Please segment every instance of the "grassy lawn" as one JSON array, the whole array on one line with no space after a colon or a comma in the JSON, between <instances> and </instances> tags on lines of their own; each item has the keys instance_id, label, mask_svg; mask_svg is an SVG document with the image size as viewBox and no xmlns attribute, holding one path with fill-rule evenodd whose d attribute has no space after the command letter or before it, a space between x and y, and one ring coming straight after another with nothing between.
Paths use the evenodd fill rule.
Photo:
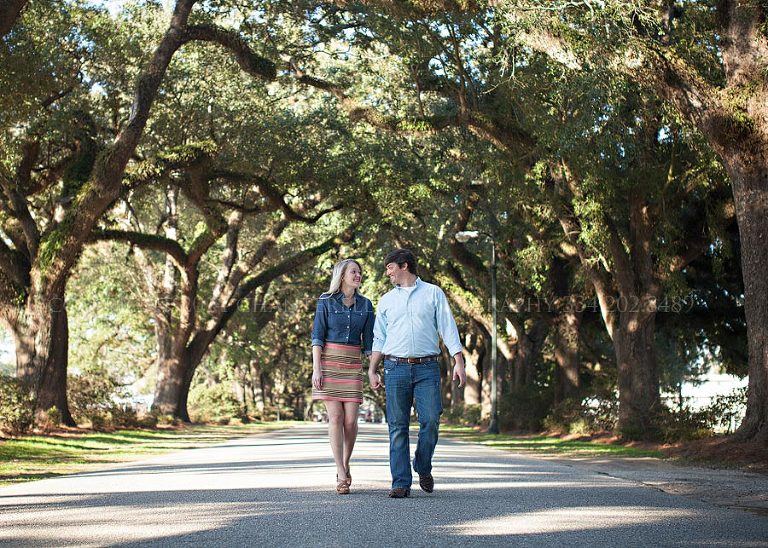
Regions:
<instances>
[{"instance_id":1,"label":"grassy lawn","mask_svg":"<svg viewBox=\"0 0 768 548\"><path fill-rule=\"evenodd\" d=\"M195 425L164 429L118 430L111 432L72 433L66 432L44 436L27 436L9 439L0 439L0 485L30 481L97 468L106 464L129 461L166 452L210 445L230 439L290 426L292 422L277 422L227 426Z\"/></svg>"},{"instance_id":2,"label":"grassy lawn","mask_svg":"<svg viewBox=\"0 0 768 548\"><path fill-rule=\"evenodd\" d=\"M606 456L629 457L652 457L661 458L665 456L661 451L644 449L612 443L603 443L591 441L571 440L555 437L536 435L512 435L500 434L496 435L488 434L473 428L453 425L441 425L440 431L449 437L461 440L516 452L532 451L541 454L549 454L561 456Z\"/></svg>"}]
</instances>

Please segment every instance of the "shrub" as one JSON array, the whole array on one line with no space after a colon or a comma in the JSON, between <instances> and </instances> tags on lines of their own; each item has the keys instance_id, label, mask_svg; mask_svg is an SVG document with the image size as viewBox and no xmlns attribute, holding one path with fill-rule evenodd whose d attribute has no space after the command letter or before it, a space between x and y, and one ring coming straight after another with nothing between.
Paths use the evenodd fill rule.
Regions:
<instances>
[{"instance_id":1,"label":"shrub","mask_svg":"<svg viewBox=\"0 0 768 548\"><path fill-rule=\"evenodd\" d=\"M614 396L594 396L581 400L567 399L553 406L550 412L542 423L546 429L563 433L577 434L582 435L614 429L617 421L618 413L618 402Z\"/></svg>"},{"instance_id":2,"label":"shrub","mask_svg":"<svg viewBox=\"0 0 768 548\"><path fill-rule=\"evenodd\" d=\"M746 405L746 387L735 390L728 394L718 396L707 406L698 410L693 410L687 407L664 410L660 417L660 424L664 440L671 441L699 439L713 435L715 430L725 430L730 433L732 425L743 415Z\"/></svg>"},{"instance_id":3,"label":"shrub","mask_svg":"<svg viewBox=\"0 0 768 548\"><path fill-rule=\"evenodd\" d=\"M481 411L482 409L480 404L472 404L456 403L443 412L445 419L448 423L469 426L478 426L481 422Z\"/></svg>"},{"instance_id":4,"label":"shrub","mask_svg":"<svg viewBox=\"0 0 768 548\"><path fill-rule=\"evenodd\" d=\"M189 396L190 419L194 422L209 422L221 424L227 424L232 418L241 416L241 406L230 390L224 384L218 384L209 387L203 384L199 384L191 389Z\"/></svg>"},{"instance_id":5,"label":"shrub","mask_svg":"<svg viewBox=\"0 0 768 548\"><path fill-rule=\"evenodd\" d=\"M154 425L167 426L175 426L179 425L181 421L176 417L170 414L161 414L157 415L151 415L154 419Z\"/></svg>"},{"instance_id":6,"label":"shrub","mask_svg":"<svg viewBox=\"0 0 768 548\"><path fill-rule=\"evenodd\" d=\"M108 423L113 426L133 428L140 425L136 410L129 404L114 404L107 409L107 417Z\"/></svg>"},{"instance_id":7,"label":"shrub","mask_svg":"<svg viewBox=\"0 0 768 548\"><path fill-rule=\"evenodd\" d=\"M49 432L53 430L61 424L61 413L55 406L51 406L45 413L43 418L38 420L38 428L44 432Z\"/></svg>"},{"instance_id":8,"label":"shrub","mask_svg":"<svg viewBox=\"0 0 768 548\"><path fill-rule=\"evenodd\" d=\"M444 408L443 417L446 422L450 424L460 424L459 420L463 412L463 404L453 402L451 406L445 409Z\"/></svg>"},{"instance_id":9,"label":"shrub","mask_svg":"<svg viewBox=\"0 0 768 548\"><path fill-rule=\"evenodd\" d=\"M153 428L157 426L158 422L158 417L152 413L148 413L138 418L137 425L138 427L147 428Z\"/></svg>"},{"instance_id":10,"label":"shrub","mask_svg":"<svg viewBox=\"0 0 768 548\"><path fill-rule=\"evenodd\" d=\"M717 396L707 407L703 409L708 423L710 427L725 431L727 433L731 433L732 425L737 423L743 416L746 410L747 396L747 387L743 387L734 390L729 394Z\"/></svg>"},{"instance_id":11,"label":"shrub","mask_svg":"<svg viewBox=\"0 0 768 548\"><path fill-rule=\"evenodd\" d=\"M562 433L569 432L571 424L578 420L583 419L585 412L584 407L580 401L571 399L567 399L554 405L549 413L543 421L544 428L549 431Z\"/></svg>"},{"instance_id":12,"label":"shrub","mask_svg":"<svg viewBox=\"0 0 768 548\"><path fill-rule=\"evenodd\" d=\"M116 403L116 401L127 397L128 393L117 379L103 372L92 371L87 375L69 376L68 381L68 398L71 412L76 422L90 422L93 429L101 429L112 426L121 426L134 427L138 425L138 418L135 410L129 404Z\"/></svg>"},{"instance_id":13,"label":"shrub","mask_svg":"<svg viewBox=\"0 0 768 548\"><path fill-rule=\"evenodd\" d=\"M468 425L479 425L481 421L482 408L480 404L470 404L464 406L463 420L463 424Z\"/></svg>"},{"instance_id":14,"label":"shrub","mask_svg":"<svg viewBox=\"0 0 768 548\"><path fill-rule=\"evenodd\" d=\"M683 440L693 440L711 436L713 432L706 412L702 410L696 411L684 406L682 409L674 409L664 408L658 417L658 423L662 440L665 442L671 442Z\"/></svg>"},{"instance_id":15,"label":"shrub","mask_svg":"<svg viewBox=\"0 0 768 548\"><path fill-rule=\"evenodd\" d=\"M31 393L18 379L0 375L0 429L10 435L17 435L25 433L32 427L34 420L34 400Z\"/></svg>"},{"instance_id":16,"label":"shrub","mask_svg":"<svg viewBox=\"0 0 768 548\"><path fill-rule=\"evenodd\" d=\"M87 375L69 376L68 381L68 398L71 412L76 422L90 421L95 429L105 426L108 422L107 413L114 404L114 397L123 395L119 391L119 383L110 377L97 374Z\"/></svg>"},{"instance_id":17,"label":"shrub","mask_svg":"<svg viewBox=\"0 0 768 548\"><path fill-rule=\"evenodd\" d=\"M529 431L539 431L550 407L550 398L536 387L526 387L516 390L500 399L499 404L499 421L501 426L506 429Z\"/></svg>"}]
</instances>

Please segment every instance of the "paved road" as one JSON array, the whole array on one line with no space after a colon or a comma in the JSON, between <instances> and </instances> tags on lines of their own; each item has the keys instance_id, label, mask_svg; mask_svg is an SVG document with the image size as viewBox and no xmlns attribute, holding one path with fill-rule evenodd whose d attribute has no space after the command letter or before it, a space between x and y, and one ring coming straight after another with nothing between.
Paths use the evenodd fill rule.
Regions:
<instances>
[{"instance_id":1,"label":"paved road","mask_svg":"<svg viewBox=\"0 0 768 548\"><path fill-rule=\"evenodd\" d=\"M0 488L0 545L89 546L175 546L447 546L768 546L768 517L720 507L586 469L442 439L435 456L436 491L426 495L416 486L410 499L388 499L386 495L389 484L386 432L384 425L363 425L352 463L352 495L339 497L334 490L334 472L323 425L309 425L233 441L214 447L188 450L105 470Z\"/></svg>"}]
</instances>

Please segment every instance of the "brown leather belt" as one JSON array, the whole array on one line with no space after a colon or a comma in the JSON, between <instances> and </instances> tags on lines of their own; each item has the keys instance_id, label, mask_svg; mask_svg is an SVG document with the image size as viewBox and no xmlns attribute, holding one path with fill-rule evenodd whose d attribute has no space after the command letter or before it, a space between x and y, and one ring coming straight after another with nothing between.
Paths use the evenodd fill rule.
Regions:
<instances>
[{"instance_id":1,"label":"brown leather belt","mask_svg":"<svg viewBox=\"0 0 768 548\"><path fill-rule=\"evenodd\" d=\"M435 361L439 361L440 355L436 355L421 357L399 357L391 355L384 355L384 360L394 361L398 362L407 363L423 363Z\"/></svg>"}]
</instances>

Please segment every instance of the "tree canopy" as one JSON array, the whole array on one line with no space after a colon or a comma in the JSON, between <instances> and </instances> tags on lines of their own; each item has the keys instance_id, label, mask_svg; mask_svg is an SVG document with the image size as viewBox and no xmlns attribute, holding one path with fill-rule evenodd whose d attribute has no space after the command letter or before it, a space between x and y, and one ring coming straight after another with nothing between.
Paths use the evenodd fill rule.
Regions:
<instances>
[{"instance_id":1,"label":"tree canopy","mask_svg":"<svg viewBox=\"0 0 768 548\"><path fill-rule=\"evenodd\" d=\"M419 256L421 276L446 290L462 333L470 380L464 391L452 386L445 361L444 399L455 410L479 405L484 420L490 411L491 332L489 244L497 256L499 396L503 426L535 428L572 408L589 415L598 400L612 410L608 422L632 439L662 436L672 405L661 398L710 364L749 378L748 409L739 436L764 440L768 383L765 262L768 152L765 69L756 61L767 51L764 6L729 2L398 2L129 1L114 7L74 0L8 3L0 14L0 130L0 317L14 339L17 376L32 393L39 421L52 406L70 425L84 417L70 411L68 387L88 378L107 377L149 398L156 412L190 420L198 407L215 400L241 414L310 416L311 326L314 299L326 288L332 263L350 255L363 261L366 293L375 301L387 290L381 263L388 249L408 246ZM454 234L468 229L490 237L461 243Z\"/></svg>"}]
</instances>

